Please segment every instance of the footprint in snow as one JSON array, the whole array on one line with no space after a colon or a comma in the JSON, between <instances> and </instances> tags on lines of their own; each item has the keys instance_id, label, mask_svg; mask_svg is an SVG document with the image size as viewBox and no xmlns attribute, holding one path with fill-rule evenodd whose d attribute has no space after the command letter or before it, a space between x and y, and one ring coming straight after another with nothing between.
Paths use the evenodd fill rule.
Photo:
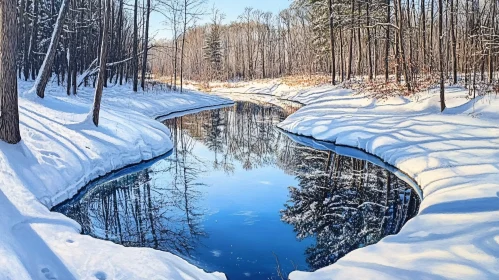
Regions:
<instances>
[{"instance_id":1,"label":"footprint in snow","mask_svg":"<svg viewBox=\"0 0 499 280\"><path fill-rule=\"evenodd\" d=\"M46 279L52 280L56 280L58 278L54 276L48 268L42 268L41 271L44 275Z\"/></svg>"},{"instance_id":2,"label":"footprint in snow","mask_svg":"<svg viewBox=\"0 0 499 280\"><path fill-rule=\"evenodd\" d=\"M95 279L102 280L106 280L107 278L107 277L106 273L102 272L98 272L93 275L97 278Z\"/></svg>"}]
</instances>

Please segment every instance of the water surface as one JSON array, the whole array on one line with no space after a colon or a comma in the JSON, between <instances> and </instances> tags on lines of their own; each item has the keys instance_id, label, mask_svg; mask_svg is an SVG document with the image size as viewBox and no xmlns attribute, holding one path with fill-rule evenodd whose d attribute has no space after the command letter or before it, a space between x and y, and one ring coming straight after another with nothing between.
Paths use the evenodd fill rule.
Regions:
<instances>
[{"instance_id":1,"label":"water surface","mask_svg":"<svg viewBox=\"0 0 499 280\"><path fill-rule=\"evenodd\" d=\"M420 201L418 195L409 185L389 171L394 169L387 166L382 167L365 160L337 154L332 145L298 137L290 138L276 129L275 125L295 111L295 107L237 102L234 106L202 112L168 120L164 122L171 130L175 148L170 155L151 163L135 167L128 174L112 177L89 187L86 191L54 209L72 218L81 224L83 233L127 246L146 247L171 252L208 271L223 271L231 279L280 279L293 270L314 270L333 263L351 251L375 243L385 236L397 233L405 223L417 213Z\"/></svg>"}]
</instances>

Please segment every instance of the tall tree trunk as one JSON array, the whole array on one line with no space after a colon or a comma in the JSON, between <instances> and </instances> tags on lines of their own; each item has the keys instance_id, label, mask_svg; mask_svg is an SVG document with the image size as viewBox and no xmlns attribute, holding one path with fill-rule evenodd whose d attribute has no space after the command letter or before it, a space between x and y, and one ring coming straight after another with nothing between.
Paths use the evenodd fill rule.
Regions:
<instances>
[{"instance_id":1,"label":"tall tree trunk","mask_svg":"<svg viewBox=\"0 0 499 280\"><path fill-rule=\"evenodd\" d=\"M343 28L340 27L339 33L340 39L340 59L341 77L341 81L344 82L345 78L345 72L344 65L345 67L344 57L343 40Z\"/></svg>"},{"instance_id":2,"label":"tall tree trunk","mask_svg":"<svg viewBox=\"0 0 499 280\"><path fill-rule=\"evenodd\" d=\"M39 0L34 0L34 4L33 2L34 7L33 16L34 16L33 21L33 26L30 39L30 46L28 52L28 58L30 62L31 66L31 78L34 80L36 77L36 70L38 69L35 69L36 65L35 61L37 60L35 55L34 54L37 50L38 43L37 40L38 30L39 8Z\"/></svg>"},{"instance_id":3,"label":"tall tree trunk","mask_svg":"<svg viewBox=\"0 0 499 280\"><path fill-rule=\"evenodd\" d=\"M145 79L147 67L147 58L149 38L148 34L149 32L149 28L150 8L150 0L147 0L147 4L145 18L145 30L144 35L145 39L144 40L142 62L141 84L141 87L144 92L145 89Z\"/></svg>"},{"instance_id":4,"label":"tall tree trunk","mask_svg":"<svg viewBox=\"0 0 499 280\"><path fill-rule=\"evenodd\" d=\"M435 60L434 53L433 45L434 41L434 0L431 0L430 17L430 31L429 46L430 58L429 56L430 67L429 65L430 73L434 72L433 71L434 65L434 58ZM468 1L466 0L466 4Z\"/></svg>"},{"instance_id":5,"label":"tall tree trunk","mask_svg":"<svg viewBox=\"0 0 499 280\"><path fill-rule=\"evenodd\" d=\"M357 13L358 11L357 18L357 49L357 61L356 74L360 76L364 74L361 67L362 67L362 49L361 30L361 10L362 6L360 2L359 1L357 8Z\"/></svg>"},{"instance_id":6,"label":"tall tree trunk","mask_svg":"<svg viewBox=\"0 0 499 280\"><path fill-rule=\"evenodd\" d=\"M17 0L2 0L0 3L0 114L0 140L13 144L17 143L21 140L19 124L18 98L17 83L17 78L16 74L17 70L16 64L17 44L16 36L18 31L16 19Z\"/></svg>"},{"instance_id":7,"label":"tall tree trunk","mask_svg":"<svg viewBox=\"0 0 499 280\"><path fill-rule=\"evenodd\" d=\"M411 80L411 75L410 75L406 59L404 41L403 33L404 35L404 29L403 20L404 20L402 7L401 0L398 0L398 6L399 28L399 40L400 54L404 71L404 75L406 86L408 90L408 91L412 91Z\"/></svg>"},{"instance_id":8,"label":"tall tree trunk","mask_svg":"<svg viewBox=\"0 0 499 280\"><path fill-rule=\"evenodd\" d=\"M71 82L72 94L75 95L77 94L77 42L77 38L78 30L76 21L73 21L72 26L73 24L73 32L70 37L71 41L70 47L71 49L71 58L70 56L71 62L70 61L71 66ZM72 13L74 20L76 17L75 11L78 9L76 2L76 0L73 0L72 3L73 11ZM69 84L69 79L68 82Z\"/></svg>"},{"instance_id":9,"label":"tall tree trunk","mask_svg":"<svg viewBox=\"0 0 499 280\"><path fill-rule=\"evenodd\" d=\"M425 1L427 0L421 0L421 18L422 34L422 38L423 58L423 65L425 65L426 66L428 62L427 55L427 48L426 26L426 12Z\"/></svg>"},{"instance_id":10,"label":"tall tree trunk","mask_svg":"<svg viewBox=\"0 0 499 280\"><path fill-rule=\"evenodd\" d=\"M367 32L368 50L368 69L369 81L373 81L373 67L372 48L371 36L370 25L370 19L371 21L370 14L370 8L371 0L368 0L366 4L366 10L367 24L368 26L366 32Z\"/></svg>"},{"instance_id":11,"label":"tall tree trunk","mask_svg":"<svg viewBox=\"0 0 499 280\"><path fill-rule=\"evenodd\" d=\"M104 24L102 38L101 42L100 61L99 70L96 89L95 92L94 104L92 114L93 123L97 126L99 125L99 120L100 108L105 77L107 58L108 48L108 44L109 22L111 10L111 0L105 0L105 5L106 9L104 17Z\"/></svg>"},{"instance_id":12,"label":"tall tree trunk","mask_svg":"<svg viewBox=\"0 0 499 280\"><path fill-rule=\"evenodd\" d=\"M453 84L457 84L457 46L455 30L455 26L454 22L455 14L454 4L453 0L450 0L450 14L451 12L450 19L451 34L452 42L452 46L453 66Z\"/></svg>"},{"instance_id":13,"label":"tall tree trunk","mask_svg":"<svg viewBox=\"0 0 499 280\"><path fill-rule=\"evenodd\" d=\"M333 6L333 2L332 0L328 0L329 14L329 29L330 33L331 63L331 81L332 85L336 85L336 65L335 48L334 27L334 18L333 9L332 4Z\"/></svg>"},{"instance_id":14,"label":"tall tree trunk","mask_svg":"<svg viewBox=\"0 0 499 280\"><path fill-rule=\"evenodd\" d=\"M350 31L349 48L349 56L348 67L347 80L350 80L351 78L352 73L353 53L353 46L354 34L355 34L353 26L352 26ZM352 0L351 3L351 18L352 22L354 21L355 5L355 1L357 0Z\"/></svg>"},{"instance_id":15,"label":"tall tree trunk","mask_svg":"<svg viewBox=\"0 0 499 280\"><path fill-rule=\"evenodd\" d=\"M497 0L493 0L491 4L492 5L491 10L492 8L492 16L490 20L490 28L491 30L489 31L492 36L489 36L489 40L491 40L491 41L495 39L496 31L496 27L497 7ZM488 61L488 72L489 78L488 76L488 81L490 84L493 83L494 66L493 59L494 61L494 56L493 52L494 46L489 46Z\"/></svg>"},{"instance_id":16,"label":"tall tree trunk","mask_svg":"<svg viewBox=\"0 0 499 280\"><path fill-rule=\"evenodd\" d=\"M446 107L445 102L445 97L444 76L444 69L443 38L443 0L439 0L439 53L440 75L440 93L441 109L442 113Z\"/></svg>"},{"instance_id":17,"label":"tall tree trunk","mask_svg":"<svg viewBox=\"0 0 499 280\"><path fill-rule=\"evenodd\" d=\"M30 63L29 56L30 58L29 47L29 33L30 35L28 20L29 16L24 16L24 23L25 25L24 32L23 59L23 72L25 81L27 81L29 77L29 72L30 68L29 61ZM26 1L26 4L24 12L27 15L31 14L30 10L29 12L30 1Z\"/></svg>"},{"instance_id":18,"label":"tall tree trunk","mask_svg":"<svg viewBox=\"0 0 499 280\"><path fill-rule=\"evenodd\" d=\"M138 14L137 16L138 10L138 0L134 0L134 12L133 33L133 55L132 53L133 58L132 60L133 90L135 92L137 92L138 88Z\"/></svg>"},{"instance_id":19,"label":"tall tree trunk","mask_svg":"<svg viewBox=\"0 0 499 280\"><path fill-rule=\"evenodd\" d=\"M184 21L182 39L181 50L181 54L180 73L180 92L183 92L183 81L184 63L185 43L187 28L187 15L188 17L187 10L187 0L184 0Z\"/></svg>"},{"instance_id":20,"label":"tall tree trunk","mask_svg":"<svg viewBox=\"0 0 499 280\"><path fill-rule=\"evenodd\" d=\"M391 15L390 0L386 0L386 10L387 8L386 17L386 26L385 47L385 56L384 60L385 64L385 82L388 83L389 79L389 59L390 39L390 29Z\"/></svg>"}]
</instances>

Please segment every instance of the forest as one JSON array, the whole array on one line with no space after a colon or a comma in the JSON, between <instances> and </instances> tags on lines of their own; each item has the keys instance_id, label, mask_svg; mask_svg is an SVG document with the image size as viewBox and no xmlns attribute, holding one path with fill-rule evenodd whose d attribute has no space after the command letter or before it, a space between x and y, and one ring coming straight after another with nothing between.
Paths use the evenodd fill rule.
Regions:
<instances>
[{"instance_id":1,"label":"forest","mask_svg":"<svg viewBox=\"0 0 499 280\"><path fill-rule=\"evenodd\" d=\"M98 126L102 90L109 84L130 84L134 91L147 90L147 78L156 77L172 89L182 91L186 80L206 82L263 79L297 75L323 75L331 83L355 83L376 91L390 91L408 94L439 84L441 91L441 111L445 109L444 85L460 84L468 88L470 98L497 91L499 87L497 78L499 39L498 0L353 0L294 0L287 9L275 14L247 7L236 21L225 22L225 16L215 8L208 11L204 0L135 0L130 3L120 0L10 0L2 3L2 28L0 78L1 84L1 103L0 138L10 143L17 143L20 139L17 103L17 79L35 81L33 89L26 94L36 94L42 99L50 78L65 86L68 95L76 95L80 86L92 86L96 88L94 106L91 112L93 123ZM171 33L170 40L149 38L151 12L161 14ZM211 17L208 24L196 24L201 17Z\"/></svg>"},{"instance_id":2,"label":"forest","mask_svg":"<svg viewBox=\"0 0 499 280\"><path fill-rule=\"evenodd\" d=\"M356 0L352 1L336 0L295 0L289 8L275 14L247 7L235 22L224 22L224 15L215 9L211 14L211 23L191 28L180 38L159 42L152 64L153 71L161 76L171 77L168 81L175 86L178 75L184 75L188 80L205 81L218 80L231 81L274 78L292 75L326 75L332 84L353 81L373 90L411 93L439 84L443 90L445 84L461 84L469 89L470 97L497 91L498 48L499 44L497 1L461 0ZM179 59L176 48L179 39L185 40L185 50ZM177 58L185 63L179 74ZM442 110L446 107L442 96Z\"/></svg>"}]
</instances>

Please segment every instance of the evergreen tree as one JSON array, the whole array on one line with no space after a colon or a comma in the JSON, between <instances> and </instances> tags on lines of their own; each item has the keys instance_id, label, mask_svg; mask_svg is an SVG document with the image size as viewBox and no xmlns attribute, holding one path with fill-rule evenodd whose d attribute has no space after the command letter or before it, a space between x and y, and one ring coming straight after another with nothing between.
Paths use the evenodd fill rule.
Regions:
<instances>
[{"instance_id":1,"label":"evergreen tree","mask_svg":"<svg viewBox=\"0 0 499 280\"><path fill-rule=\"evenodd\" d=\"M209 28L209 30L205 39L205 46L203 47L204 53L204 58L209 62L210 74L210 79L219 78L221 74L222 70L223 55L222 50L222 37L221 22L225 16L222 13L221 15L217 9L213 11L212 23Z\"/></svg>"}]
</instances>

